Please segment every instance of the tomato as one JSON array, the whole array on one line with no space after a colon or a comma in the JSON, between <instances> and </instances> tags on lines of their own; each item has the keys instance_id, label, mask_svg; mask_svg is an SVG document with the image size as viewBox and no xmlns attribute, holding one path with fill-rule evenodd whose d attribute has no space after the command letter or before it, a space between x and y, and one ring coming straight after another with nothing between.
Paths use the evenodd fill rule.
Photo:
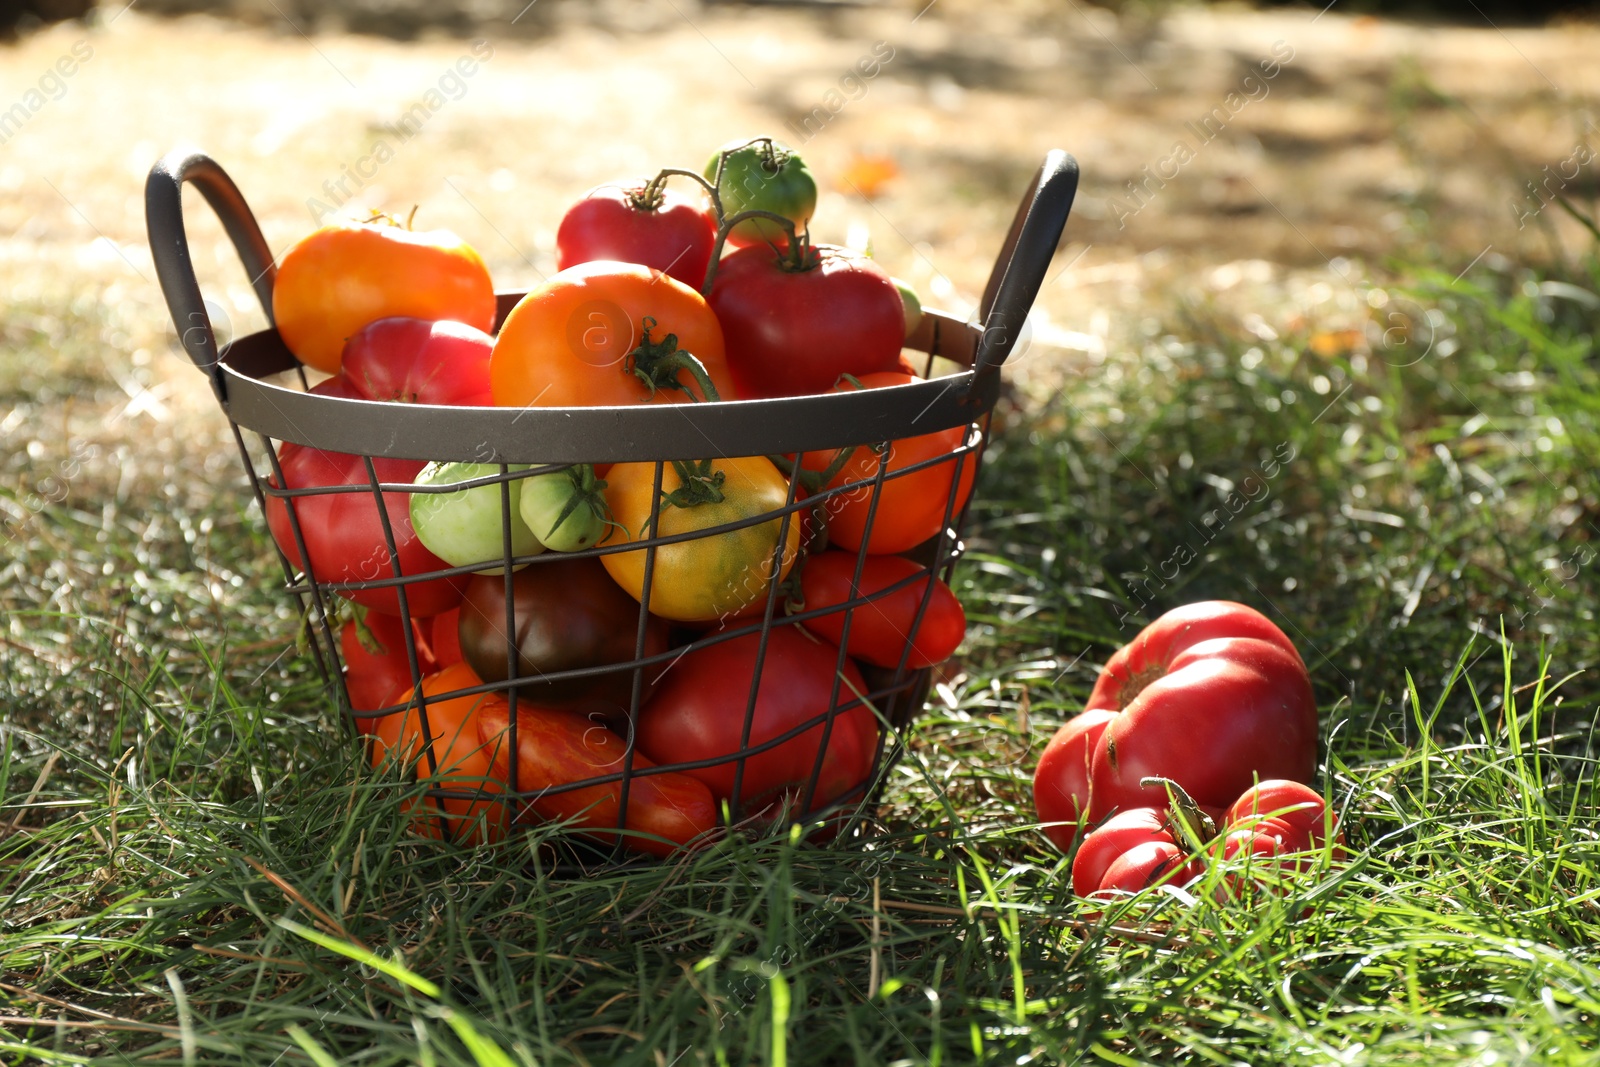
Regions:
<instances>
[{"instance_id":1,"label":"tomato","mask_svg":"<svg viewBox=\"0 0 1600 1067\"><path fill-rule=\"evenodd\" d=\"M460 608L458 607L433 617L429 626L428 642L431 656L440 669L463 661L463 656L458 631Z\"/></svg>"},{"instance_id":2,"label":"tomato","mask_svg":"<svg viewBox=\"0 0 1600 1067\"><path fill-rule=\"evenodd\" d=\"M602 260L573 266L554 275L524 296L505 320L495 343L490 368L494 401L501 406L587 406L734 398L737 393L726 364L722 329L700 293L659 271L641 265Z\"/></svg>"},{"instance_id":3,"label":"tomato","mask_svg":"<svg viewBox=\"0 0 1600 1067\"><path fill-rule=\"evenodd\" d=\"M495 774L492 759L496 741L482 739L478 716L494 706L505 707L505 698L496 692L431 701L426 704L427 740L423 738L422 715L415 706L378 719L374 729L377 738L371 750L371 762L376 767L387 759L401 760L436 789L497 795L504 791L503 781ZM446 826L452 838L477 843L502 839L506 829L507 811L500 801L430 797L409 807L417 816L413 825L423 834L438 837ZM467 665L459 664L423 678L422 693L428 697L478 685L480 681ZM402 699L411 701L415 690L408 690Z\"/></svg>"},{"instance_id":4,"label":"tomato","mask_svg":"<svg viewBox=\"0 0 1600 1067\"><path fill-rule=\"evenodd\" d=\"M912 285L897 278L890 278L896 288L902 302L905 336L907 340L913 335L919 326L924 315L922 302Z\"/></svg>"},{"instance_id":5,"label":"tomato","mask_svg":"<svg viewBox=\"0 0 1600 1067\"><path fill-rule=\"evenodd\" d=\"M345 341L369 323L394 316L458 321L485 332L492 330L497 306L489 274L477 252L449 230L413 231L399 225L340 221L316 230L289 249L279 264L272 296L275 325L286 346L304 364L329 373L338 372Z\"/></svg>"},{"instance_id":6,"label":"tomato","mask_svg":"<svg viewBox=\"0 0 1600 1067\"><path fill-rule=\"evenodd\" d=\"M513 605L518 657L519 694L539 704L601 714L616 720L624 720L631 701L634 673L631 669L548 682L541 677L561 671L632 662L635 654L640 605L614 583L594 558L548 559L531 564L513 576ZM499 682L507 677L506 609L503 574L470 578L461 608L459 636L465 659L485 680ZM667 624L652 617L646 627L645 656L658 655L668 648ZM643 670L643 699L650 695L650 684L660 671L658 666Z\"/></svg>"},{"instance_id":7,"label":"tomato","mask_svg":"<svg viewBox=\"0 0 1600 1067\"><path fill-rule=\"evenodd\" d=\"M620 780L551 793L540 791L621 772L626 768L624 739L610 730L573 711L537 708L517 712L517 786L519 795L536 794L517 820L526 822L528 813L546 821L566 820L586 829L614 831L590 835L608 843L615 840L622 789ZM669 772L632 777L628 791L624 841L625 848L665 857L677 848L688 846L717 827L717 806L707 786L686 774ZM479 717L480 734L486 743L507 735L510 709L502 702L485 708ZM509 782L509 744L495 749L494 775ZM634 772L655 766L649 759L636 751L633 764Z\"/></svg>"},{"instance_id":8,"label":"tomato","mask_svg":"<svg viewBox=\"0 0 1600 1067\"><path fill-rule=\"evenodd\" d=\"M1150 841L1135 846L1118 856L1104 874L1096 891L1103 894L1116 892L1137 893L1163 882L1183 884L1199 873L1194 865L1188 862L1184 853L1175 843Z\"/></svg>"},{"instance_id":9,"label":"tomato","mask_svg":"<svg viewBox=\"0 0 1600 1067\"><path fill-rule=\"evenodd\" d=\"M802 158L786 146L769 138L730 141L711 157L704 171L707 180L716 184L724 215L730 217L746 210L770 211L792 221L797 233L804 231L816 207L817 186ZM749 219L736 225L727 239L735 246L769 243L786 246L787 235L779 223L765 219ZM718 179L718 162L724 154L726 159Z\"/></svg>"},{"instance_id":10,"label":"tomato","mask_svg":"<svg viewBox=\"0 0 1600 1067\"><path fill-rule=\"evenodd\" d=\"M1100 888L1104 875L1119 856L1138 845L1159 841L1173 846L1176 839L1169 829L1164 811L1153 807L1139 807L1120 812L1086 835L1073 860L1071 871L1073 891L1077 896L1087 896Z\"/></svg>"},{"instance_id":11,"label":"tomato","mask_svg":"<svg viewBox=\"0 0 1600 1067\"><path fill-rule=\"evenodd\" d=\"M453 567L489 562L494 564L475 573L499 573L504 569L505 513L501 484L491 483L445 493L410 493L409 510L413 527L425 546ZM498 475L499 465L454 462L428 464L417 475L412 483L418 486L445 486ZM521 517L520 498L524 480L515 478L507 483L511 553L514 558L540 554L545 549Z\"/></svg>"},{"instance_id":12,"label":"tomato","mask_svg":"<svg viewBox=\"0 0 1600 1067\"><path fill-rule=\"evenodd\" d=\"M566 211L556 233L557 267L561 270L587 261L612 260L639 264L662 271L698 291L705 278L715 242L716 219L701 206L646 178L631 182L598 186Z\"/></svg>"},{"instance_id":13,"label":"tomato","mask_svg":"<svg viewBox=\"0 0 1600 1067\"><path fill-rule=\"evenodd\" d=\"M757 516L786 507L788 483L771 462L761 456L669 464L663 470L658 527L648 529L655 497L653 462L618 463L608 472L605 499L620 530L614 527L602 544L613 544L687 533ZM656 547L649 610L662 618L685 622L708 622L762 609L772 581L773 560L784 518L780 516L745 527ZM642 599L647 549L600 556L612 578L635 599ZM789 517L778 580L783 581L797 557L802 523L798 513Z\"/></svg>"},{"instance_id":14,"label":"tomato","mask_svg":"<svg viewBox=\"0 0 1600 1067\"><path fill-rule=\"evenodd\" d=\"M490 389L489 366L494 339L481 330L461 322L395 317L372 322L360 329L345 343L339 372L363 399L460 406L489 406L494 402Z\"/></svg>"},{"instance_id":15,"label":"tomato","mask_svg":"<svg viewBox=\"0 0 1600 1067\"><path fill-rule=\"evenodd\" d=\"M847 373L858 377L896 369L906 328L905 309L898 291L887 273L861 253L830 245L802 246L791 254L763 244L739 250L720 261L708 300L724 331L733 379L743 397L776 397L827 392Z\"/></svg>"},{"instance_id":16,"label":"tomato","mask_svg":"<svg viewBox=\"0 0 1600 1067\"><path fill-rule=\"evenodd\" d=\"M1280 838L1290 852L1321 846L1332 829L1337 840L1338 819L1330 811L1323 797L1310 787L1298 781L1282 780L1265 780L1251 787L1227 809L1223 819L1229 827L1256 830Z\"/></svg>"},{"instance_id":17,"label":"tomato","mask_svg":"<svg viewBox=\"0 0 1600 1067\"><path fill-rule=\"evenodd\" d=\"M346 691L352 712L370 712L395 706L414 684L401 621L395 616L370 611L361 619L347 621L340 631L340 646L344 669ZM425 675L433 672L437 665L426 644L420 640L415 642L419 671ZM372 732L375 727L375 717L356 717L356 724L364 732Z\"/></svg>"},{"instance_id":18,"label":"tomato","mask_svg":"<svg viewBox=\"0 0 1600 1067\"><path fill-rule=\"evenodd\" d=\"M1082 712L1064 724L1053 737L1040 758L1034 778L1035 807L1045 835L1063 851L1069 851L1088 813L1089 773L1092 755L1101 734L1116 713L1103 709Z\"/></svg>"},{"instance_id":19,"label":"tomato","mask_svg":"<svg viewBox=\"0 0 1600 1067\"><path fill-rule=\"evenodd\" d=\"M1231 602L1209 601L1174 609L1152 623L1107 662L1087 703L1088 722L1065 724L1048 745L1035 776L1035 801L1042 821L1073 823L1083 811L1095 822L1114 810L1163 801L1162 790L1139 785L1144 776L1161 776L1179 783L1199 804L1216 807L1231 803L1259 777L1309 781L1315 768L1318 717L1306 668L1290 640L1271 621L1249 607ZM1087 776L1080 777L1084 752L1088 752Z\"/></svg>"},{"instance_id":20,"label":"tomato","mask_svg":"<svg viewBox=\"0 0 1600 1067\"><path fill-rule=\"evenodd\" d=\"M866 538L869 553L887 555L905 552L937 535L943 528L948 507L951 516L958 514L969 497L976 471L976 454L966 453L898 477L894 472L959 450L975 429L960 426L889 443L887 472L870 537L866 537L866 523L877 491L867 485L830 496L819 502L827 511L830 542L846 549L858 549ZM828 488L876 478L881 456L869 448L857 448L829 484ZM876 388L903 385L922 380L913 375L892 371L861 376L861 387ZM806 452L802 463L807 469L823 471L835 460L836 451ZM846 381L835 388L835 392L856 388ZM949 505L954 486L955 506ZM959 463L960 481L955 483Z\"/></svg>"},{"instance_id":21,"label":"tomato","mask_svg":"<svg viewBox=\"0 0 1600 1067\"><path fill-rule=\"evenodd\" d=\"M851 656L877 666L896 668L905 656L907 668L916 669L939 663L950 656L965 636L965 615L958 600L945 584L918 563L896 556L866 556L857 595L871 596L897 583L910 583L851 611L848 651ZM814 555L805 562L800 578L805 612L837 605L852 600L852 583L858 559L854 553L830 551ZM812 618L803 624L808 630L838 644L844 628L844 611ZM928 606L912 638L912 626L925 595L929 596Z\"/></svg>"},{"instance_id":22,"label":"tomato","mask_svg":"<svg viewBox=\"0 0 1600 1067\"><path fill-rule=\"evenodd\" d=\"M719 800L732 800L738 778L742 813L757 812L777 803L803 803L805 788L821 758L811 810L860 793L871 772L878 742L877 722L870 708L854 702L867 691L858 670L846 660L831 731L825 721L746 759L740 780L737 759L761 643L760 634L750 634L688 652L667 668L655 695L638 717L638 747L660 766L725 757L722 761L685 772L705 783ZM838 657L838 648L785 626L772 629L767 641L756 699L750 718L748 744L752 748L779 737L827 711Z\"/></svg>"},{"instance_id":23,"label":"tomato","mask_svg":"<svg viewBox=\"0 0 1600 1067\"><path fill-rule=\"evenodd\" d=\"M310 573L320 583L354 582L393 578L394 571L380 512L370 488L367 468L362 457L285 442L277 454L286 485L292 489L326 486L361 486L361 490L299 497L292 502L310 558ZM383 492L383 510L391 528L401 575L417 575L444 568L446 563L426 548L412 527L407 493ZM462 580L454 576L409 583L405 586L407 606L412 617L426 617L445 611L459 603ZM265 508L269 529L280 548L295 568L307 569L295 542L285 499L267 495ZM394 585L339 593L350 600L377 611L398 615L401 607ZM410 483L425 465L419 461L375 457L372 466L380 483ZM342 379L334 378L311 391L337 394Z\"/></svg>"},{"instance_id":24,"label":"tomato","mask_svg":"<svg viewBox=\"0 0 1600 1067\"><path fill-rule=\"evenodd\" d=\"M579 464L569 468L527 478L520 483L520 517L546 547L561 552L577 551L595 545L606 532L610 514L603 495L607 482L596 478L593 465Z\"/></svg>"}]
</instances>

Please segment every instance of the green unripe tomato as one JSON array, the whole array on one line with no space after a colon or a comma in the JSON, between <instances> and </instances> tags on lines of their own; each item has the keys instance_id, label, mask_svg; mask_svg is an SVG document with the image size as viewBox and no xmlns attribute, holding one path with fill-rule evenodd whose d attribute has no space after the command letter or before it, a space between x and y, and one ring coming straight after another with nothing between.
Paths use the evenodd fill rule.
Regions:
<instances>
[{"instance_id":1,"label":"green unripe tomato","mask_svg":"<svg viewBox=\"0 0 1600 1067\"><path fill-rule=\"evenodd\" d=\"M410 493L410 512L414 529L424 546L453 567L503 559L502 489L498 482L447 493ZM414 480L414 485L447 485L499 474L499 465L455 462L427 464ZM521 480L509 481L512 555L524 556L539 554L545 549L519 514ZM475 572L482 574L500 573L501 568L497 566Z\"/></svg>"},{"instance_id":2,"label":"green unripe tomato","mask_svg":"<svg viewBox=\"0 0 1600 1067\"><path fill-rule=\"evenodd\" d=\"M561 552L572 552L592 546L603 537L607 524L607 510L602 494L606 483L595 480L592 466L581 464L570 468L532 477L521 481L520 517L548 549Z\"/></svg>"},{"instance_id":3,"label":"green unripe tomato","mask_svg":"<svg viewBox=\"0 0 1600 1067\"><path fill-rule=\"evenodd\" d=\"M728 153L717 189L725 215L729 217L746 210L768 210L793 222L797 233L804 232L817 203L817 186L800 155L778 142L770 139L747 144L738 140L730 142L712 156L704 172L708 181L717 181L718 158ZM730 233L728 243L739 246L771 242L781 248L787 245L787 237L780 225L767 219L751 219L738 224Z\"/></svg>"},{"instance_id":4,"label":"green unripe tomato","mask_svg":"<svg viewBox=\"0 0 1600 1067\"><path fill-rule=\"evenodd\" d=\"M900 294L904 310L906 326L905 336L908 340L919 326L923 316L923 310L920 298L910 284L898 278L890 278Z\"/></svg>"}]
</instances>

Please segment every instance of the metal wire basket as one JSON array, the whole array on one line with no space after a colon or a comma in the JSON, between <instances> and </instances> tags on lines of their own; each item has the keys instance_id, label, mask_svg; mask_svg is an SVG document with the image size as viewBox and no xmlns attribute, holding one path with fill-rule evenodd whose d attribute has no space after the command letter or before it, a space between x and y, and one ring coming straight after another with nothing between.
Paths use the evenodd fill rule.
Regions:
<instances>
[{"instance_id":1,"label":"metal wire basket","mask_svg":"<svg viewBox=\"0 0 1600 1067\"><path fill-rule=\"evenodd\" d=\"M615 860L623 847L630 789L645 776L736 764L723 818L735 824L748 815L740 787L747 761L807 731L823 731L810 777L786 811L810 821L831 819L836 834L858 833L860 816L903 749L903 727L923 708L932 670L909 667L910 642L897 667L863 670L868 692L841 694L852 614L869 599L858 592L869 539L863 535L850 599L835 606L786 614L773 580L758 614L679 640L663 651L646 648L656 550L665 545L778 519L777 554L801 512L831 494L873 492L866 525L870 534L884 482L941 462L955 467L940 534L906 554L947 580L962 550L960 535L968 504L956 489L981 464L988 418L1001 389L1000 368L1015 345L1061 236L1078 186L1078 165L1067 153L1051 151L1025 193L986 285L976 326L930 309L906 347L926 354L925 377L940 356L964 368L957 373L903 386L791 398L627 407L479 408L384 403L312 394L306 372L272 328L236 340L220 351L195 275L185 234L181 189L192 182L220 217L271 323L274 260L238 187L204 154L175 152L155 164L146 186L147 223L157 274L182 345L210 382L228 419L258 502L265 512L270 496L285 499L299 560L311 560L293 501L324 492L370 494L383 523L388 573L357 581L322 582L279 550L287 589L300 604L315 665L350 724L413 707L428 738L428 705L478 693L501 692L509 705L509 752L518 753L519 670L517 640L508 640L505 677L444 693L422 695L423 674L407 596L420 582L462 576L482 565L403 574L383 495L428 490L381 480L374 460L467 461L499 465L499 474L474 483L500 485L507 634L515 634L513 569L644 548L644 584L632 657L540 676L543 683L618 675L631 678L620 766L606 774L527 792L518 780L518 758L511 758L508 791L497 797L521 816L552 794L610 784L620 791L616 829L607 846ZM511 542L511 482L583 463L654 462L657 493L651 531L667 463L709 457L785 457L791 469L784 508L687 534L665 535L566 553L516 556ZM758 645L740 749L713 759L648 766L638 756L635 729L647 689L644 676L692 650L755 635ZM752 744L750 731L769 639L779 628L801 624L827 611L844 613L829 705L784 734ZM352 710L334 627L336 598L381 588L395 590L415 696L410 702L372 710ZM825 804L813 803L829 735L839 715L865 703L880 722L870 776L858 788ZM288 489L274 445L283 441L361 457L366 484ZM865 446L881 456L874 474L806 497L800 483L802 453ZM946 455L891 471L887 443L955 427L969 428L960 446ZM440 788L428 792L439 802L482 800L485 794ZM497 325L524 294L498 295ZM933 583L925 582L912 633L928 608ZM417 772L437 771L432 745Z\"/></svg>"}]
</instances>

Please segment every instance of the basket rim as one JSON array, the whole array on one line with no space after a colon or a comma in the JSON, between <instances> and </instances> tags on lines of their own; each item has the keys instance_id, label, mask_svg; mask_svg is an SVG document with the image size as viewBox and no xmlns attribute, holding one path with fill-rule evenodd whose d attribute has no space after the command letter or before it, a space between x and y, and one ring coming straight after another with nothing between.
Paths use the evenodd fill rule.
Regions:
<instances>
[{"instance_id":1,"label":"basket rim","mask_svg":"<svg viewBox=\"0 0 1600 1067\"><path fill-rule=\"evenodd\" d=\"M976 376L971 369L924 381L857 392L711 402L579 407L474 407L395 403L318 395L263 380L302 367L271 327L233 341L222 355L221 370L227 416L240 427L271 438L335 452L406 460L553 464L600 463L786 454L863 445L937 432L976 421L992 409L1001 391L999 375ZM962 361L968 360L982 334L975 326L931 309L906 347ZM522 295L505 292L502 302Z\"/></svg>"}]
</instances>

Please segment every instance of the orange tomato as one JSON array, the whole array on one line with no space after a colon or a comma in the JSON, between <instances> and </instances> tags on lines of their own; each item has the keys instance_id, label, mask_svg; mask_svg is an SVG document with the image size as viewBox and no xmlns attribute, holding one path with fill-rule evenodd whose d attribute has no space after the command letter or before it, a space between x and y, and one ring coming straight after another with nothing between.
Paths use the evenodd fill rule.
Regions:
<instances>
[{"instance_id":1,"label":"orange tomato","mask_svg":"<svg viewBox=\"0 0 1600 1067\"><path fill-rule=\"evenodd\" d=\"M465 792L478 791L491 795L503 793L506 786L493 767L494 745L480 739L479 716L499 707L503 718L507 700L498 692L429 701L426 706L429 744L435 764L431 765L424 747L421 715L415 706L379 719L373 731L376 737L370 754L374 767L389 759L401 760L435 788ZM451 838L473 844L499 840L505 836L508 812L501 801L428 798L413 807L416 830L428 836L441 837L441 824L447 824ZM421 689L426 697L482 684L480 678L463 662L423 678ZM412 688L403 699L411 701L416 691Z\"/></svg>"},{"instance_id":2,"label":"orange tomato","mask_svg":"<svg viewBox=\"0 0 1600 1067\"><path fill-rule=\"evenodd\" d=\"M621 797L621 780L548 794L550 788L623 772L626 744L618 734L580 713L569 710L518 707L518 793L536 795L519 819L567 820L597 832L593 836L608 842L615 840ZM716 828L718 808L708 787L697 778L674 772L634 777L630 783L625 829L667 840L660 841L631 834L624 836L625 848L664 857ZM509 707L503 702L485 708L479 720L481 738L502 739L509 727ZM495 749L495 776L509 782L509 746L502 744ZM656 766L641 753L635 752L633 766L638 771Z\"/></svg>"},{"instance_id":3,"label":"orange tomato","mask_svg":"<svg viewBox=\"0 0 1600 1067\"><path fill-rule=\"evenodd\" d=\"M866 525L876 491L868 485L824 498L817 505L826 513L830 544L856 551L866 538L870 554L901 554L935 536L943 526L953 487L957 497L951 515L958 514L970 494L976 471L976 453L951 456L949 460L895 478L895 472L958 450L974 429L961 426L889 442L886 479L881 489L882 498L873 517L870 539L866 537ZM869 448L858 447L826 488L876 478L881 456ZM869 374L858 378L863 388L879 388L923 381L915 375L895 371ZM823 471L836 459L836 450L805 453L802 463L808 470ZM841 382L833 391L855 389L849 382ZM958 463L960 467L960 485L955 485Z\"/></svg>"},{"instance_id":4,"label":"orange tomato","mask_svg":"<svg viewBox=\"0 0 1600 1067\"><path fill-rule=\"evenodd\" d=\"M273 314L278 331L287 346L303 364L331 374L340 370L344 342L372 321L393 316L461 322L488 333L493 329L496 301L488 271L476 251L450 230L414 231L392 223L359 223L342 221L320 228L293 246L280 261L273 292Z\"/></svg>"},{"instance_id":5,"label":"orange tomato","mask_svg":"<svg viewBox=\"0 0 1600 1067\"><path fill-rule=\"evenodd\" d=\"M703 365L720 400L735 398L725 358L722 330L715 315L697 291L661 272L641 265L602 260L576 265L554 275L519 301L502 325L491 359L491 387L495 403L502 406L601 406L689 400L684 388L692 390L694 399L710 399L695 376L665 351L664 343L671 334L678 353L690 353ZM661 358L661 386L654 390L633 371Z\"/></svg>"}]
</instances>

